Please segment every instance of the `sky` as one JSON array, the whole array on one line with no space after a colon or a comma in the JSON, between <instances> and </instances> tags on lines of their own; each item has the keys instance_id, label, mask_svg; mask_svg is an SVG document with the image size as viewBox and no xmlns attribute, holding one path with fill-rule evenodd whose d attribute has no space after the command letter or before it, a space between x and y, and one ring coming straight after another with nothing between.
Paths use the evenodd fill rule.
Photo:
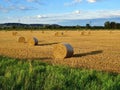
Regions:
<instances>
[{"instance_id":1,"label":"sky","mask_svg":"<svg viewBox=\"0 0 120 90\"><path fill-rule=\"evenodd\" d=\"M35 24L63 24L68 21L74 21L72 22L73 24L75 20L95 19L104 18L111 18L120 17L120 0L0 0L0 23L18 23ZM70 22L69 23L70 25Z\"/></svg>"}]
</instances>

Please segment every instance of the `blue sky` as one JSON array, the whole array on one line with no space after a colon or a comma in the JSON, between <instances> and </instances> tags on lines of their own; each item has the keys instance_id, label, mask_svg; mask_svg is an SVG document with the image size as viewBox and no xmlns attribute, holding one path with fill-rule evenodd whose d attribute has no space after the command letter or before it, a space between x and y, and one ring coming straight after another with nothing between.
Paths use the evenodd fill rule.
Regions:
<instances>
[{"instance_id":1,"label":"blue sky","mask_svg":"<svg viewBox=\"0 0 120 90\"><path fill-rule=\"evenodd\" d=\"M92 19L101 18L107 18L120 17L120 0L0 0L0 23L4 23L13 22L18 23L16 22L27 23L37 23L52 24L54 23L61 24L62 22L74 20Z\"/></svg>"}]
</instances>

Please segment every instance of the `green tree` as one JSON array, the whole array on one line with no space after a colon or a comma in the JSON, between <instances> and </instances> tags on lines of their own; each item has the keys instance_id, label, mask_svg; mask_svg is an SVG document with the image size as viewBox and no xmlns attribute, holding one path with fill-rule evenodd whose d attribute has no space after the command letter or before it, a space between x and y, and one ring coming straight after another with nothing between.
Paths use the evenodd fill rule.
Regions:
<instances>
[{"instance_id":1,"label":"green tree","mask_svg":"<svg viewBox=\"0 0 120 90\"><path fill-rule=\"evenodd\" d=\"M90 29L91 28L90 24L86 24L86 29Z\"/></svg>"},{"instance_id":2,"label":"green tree","mask_svg":"<svg viewBox=\"0 0 120 90\"><path fill-rule=\"evenodd\" d=\"M107 29L110 29L111 28L110 23L111 22L107 21L104 23L104 27Z\"/></svg>"},{"instance_id":3,"label":"green tree","mask_svg":"<svg viewBox=\"0 0 120 90\"><path fill-rule=\"evenodd\" d=\"M117 27L115 22L111 22L110 25L110 26L112 29L116 29Z\"/></svg>"}]
</instances>

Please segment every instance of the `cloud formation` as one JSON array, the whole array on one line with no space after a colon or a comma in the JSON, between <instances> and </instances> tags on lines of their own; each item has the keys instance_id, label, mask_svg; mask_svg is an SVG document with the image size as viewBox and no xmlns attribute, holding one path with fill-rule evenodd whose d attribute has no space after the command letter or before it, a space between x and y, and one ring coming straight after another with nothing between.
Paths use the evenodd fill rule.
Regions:
<instances>
[{"instance_id":1,"label":"cloud formation","mask_svg":"<svg viewBox=\"0 0 120 90\"><path fill-rule=\"evenodd\" d=\"M18 7L17 5L16 10L26 11L30 10L34 10L36 8L27 6L21 5L19 6Z\"/></svg>"},{"instance_id":2,"label":"cloud formation","mask_svg":"<svg viewBox=\"0 0 120 90\"><path fill-rule=\"evenodd\" d=\"M98 0L86 0L90 3L94 3Z\"/></svg>"},{"instance_id":3,"label":"cloud formation","mask_svg":"<svg viewBox=\"0 0 120 90\"><path fill-rule=\"evenodd\" d=\"M0 13L2 12L9 13L7 12L11 12L15 13L12 15L11 13L9 14L8 15L12 17L8 18L10 19L6 18L6 23L8 19L8 21L18 21L19 18L17 17L13 17L16 16L20 16L21 20L21 22L26 23L51 23L49 24L53 23L57 23L61 21L68 20L86 19L105 18L116 17L120 17L120 10L94 10L96 9L92 10L88 10L84 9L81 10L81 7L76 9L72 7L72 9L66 9L65 11L69 10L68 11L73 9L73 11L69 12L63 12L64 10L59 12L60 13L55 13L56 11L53 10L53 6L51 9L51 6L50 6L50 9L45 9L49 7L45 7L41 9L38 8L41 8L42 7L37 4L40 2L45 0L2 0L7 3L3 4L1 4L0 7ZM89 4L91 4L102 0L70 0L73 2L69 2L65 4L68 5L74 5L78 4L77 5L81 4L81 3L86 5L87 2L87 6ZM21 15L21 11L23 11L22 13L24 13L24 11L29 11L30 10L34 10L36 11L32 13L32 14L28 12L25 14L23 14ZM1 14L0 14L1 17L3 15ZM48 12L48 10L50 10L52 11L50 11ZM37 10L35 9L39 9L40 10ZM63 1L62 5L64 3ZM65 5L64 8L66 8ZM55 7L57 7L56 5ZM16 12L17 10L17 14ZM53 11L54 13L52 13ZM6 15L7 17L7 13ZM2 22L1 20L0 22ZM42 14L43 13L45 14ZM25 15L27 16L24 16Z\"/></svg>"},{"instance_id":4,"label":"cloud formation","mask_svg":"<svg viewBox=\"0 0 120 90\"><path fill-rule=\"evenodd\" d=\"M8 13L9 12L18 10L19 11L26 11L33 10L37 9L36 5L32 6L30 5L32 4L29 4L30 3L34 3L32 2L39 4L40 4L39 0L25 0L21 1L15 0L3 0L5 4L3 6L1 3L0 8L0 12ZM27 5L23 3L28 3Z\"/></svg>"},{"instance_id":5,"label":"cloud formation","mask_svg":"<svg viewBox=\"0 0 120 90\"><path fill-rule=\"evenodd\" d=\"M79 10L74 11L75 14L80 14L82 12Z\"/></svg>"},{"instance_id":6,"label":"cloud formation","mask_svg":"<svg viewBox=\"0 0 120 90\"><path fill-rule=\"evenodd\" d=\"M120 10L102 10L92 11L88 11L76 10L72 12L57 14L58 13L51 14L53 13L49 14L44 14L46 15L42 14L35 15L31 16L33 15L29 16L17 17L18 16L14 17L11 17L7 18L7 17L2 20L4 21L1 21L1 23L4 22L2 23L7 22L18 22L18 21L20 17L21 23L38 23L49 24L53 24L61 22L68 20L78 20L82 19L80 20L89 19L103 18L107 18L120 17Z\"/></svg>"},{"instance_id":7,"label":"cloud formation","mask_svg":"<svg viewBox=\"0 0 120 90\"><path fill-rule=\"evenodd\" d=\"M13 9L15 8L13 6L5 7L1 5L0 6L0 11L7 13L8 12Z\"/></svg>"},{"instance_id":8,"label":"cloud formation","mask_svg":"<svg viewBox=\"0 0 120 90\"><path fill-rule=\"evenodd\" d=\"M81 0L73 0L72 2L68 2L64 4L65 6L69 6L81 3L83 1Z\"/></svg>"},{"instance_id":9,"label":"cloud formation","mask_svg":"<svg viewBox=\"0 0 120 90\"><path fill-rule=\"evenodd\" d=\"M34 7L30 7L22 5L14 6L16 5L11 5L6 7L1 5L0 6L0 11L6 13L17 10L22 11L26 11L36 9Z\"/></svg>"},{"instance_id":10,"label":"cloud formation","mask_svg":"<svg viewBox=\"0 0 120 90\"><path fill-rule=\"evenodd\" d=\"M44 15L40 14L41 15L32 16L29 18L30 22L42 23L49 24L47 23L53 24L54 23L58 23L62 21L69 20L78 20L82 19L80 20L85 19L89 19L104 18L119 17L120 17L120 10L105 10L91 11L85 11L78 10L71 12L67 13L55 14L48 14Z\"/></svg>"},{"instance_id":11,"label":"cloud formation","mask_svg":"<svg viewBox=\"0 0 120 90\"><path fill-rule=\"evenodd\" d=\"M47 18L49 18L45 15L37 15L36 18L40 19Z\"/></svg>"},{"instance_id":12,"label":"cloud formation","mask_svg":"<svg viewBox=\"0 0 120 90\"><path fill-rule=\"evenodd\" d=\"M40 2L40 0L23 0L21 1L28 2ZM19 0L18 1L16 0L5 0L3 1L10 2L17 2L15 1L20 2Z\"/></svg>"},{"instance_id":13,"label":"cloud formation","mask_svg":"<svg viewBox=\"0 0 120 90\"><path fill-rule=\"evenodd\" d=\"M94 3L98 1L99 0L73 0L72 2L68 2L63 5L68 6L79 4L83 1L86 1L90 3Z\"/></svg>"},{"instance_id":14,"label":"cloud formation","mask_svg":"<svg viewBox=\"0 0 120 90\"><path fill-rule=\"evenodd\" d=\"M43 5L45 4L41 1L43 0L26 0L27 2L34 3L41 5Z\"/></svg>"}]
</instances>

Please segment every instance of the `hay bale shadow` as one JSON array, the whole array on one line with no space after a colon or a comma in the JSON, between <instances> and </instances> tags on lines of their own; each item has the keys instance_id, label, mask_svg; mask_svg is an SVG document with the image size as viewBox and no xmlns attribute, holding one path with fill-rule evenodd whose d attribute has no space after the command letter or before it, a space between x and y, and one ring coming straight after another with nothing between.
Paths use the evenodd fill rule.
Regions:
<instances>
[{"instance_id":1,"label":"hay bale shadow","mask_svg":"<svg viewBox=\"0 0 120 90\"><path fill-rule=\"evenodd\" d=\"M85 53L77 54L73 55L73 57L81 57L90 55L94 55L98 54L103 53L103 50L96 50L98 51L93 51Z\"/></svg>"},{"instance_id":2,"label":"hay bale shadow","mask_svg":"<svg viewBox=\"0 0 120 90\"><path fill-rule=\"evenodd\" d=\"M59 42L56 42L52 43L46 43L35 45L38 46L43 46L56 44L61 43Z\"/></svg>"}]
</instances>

